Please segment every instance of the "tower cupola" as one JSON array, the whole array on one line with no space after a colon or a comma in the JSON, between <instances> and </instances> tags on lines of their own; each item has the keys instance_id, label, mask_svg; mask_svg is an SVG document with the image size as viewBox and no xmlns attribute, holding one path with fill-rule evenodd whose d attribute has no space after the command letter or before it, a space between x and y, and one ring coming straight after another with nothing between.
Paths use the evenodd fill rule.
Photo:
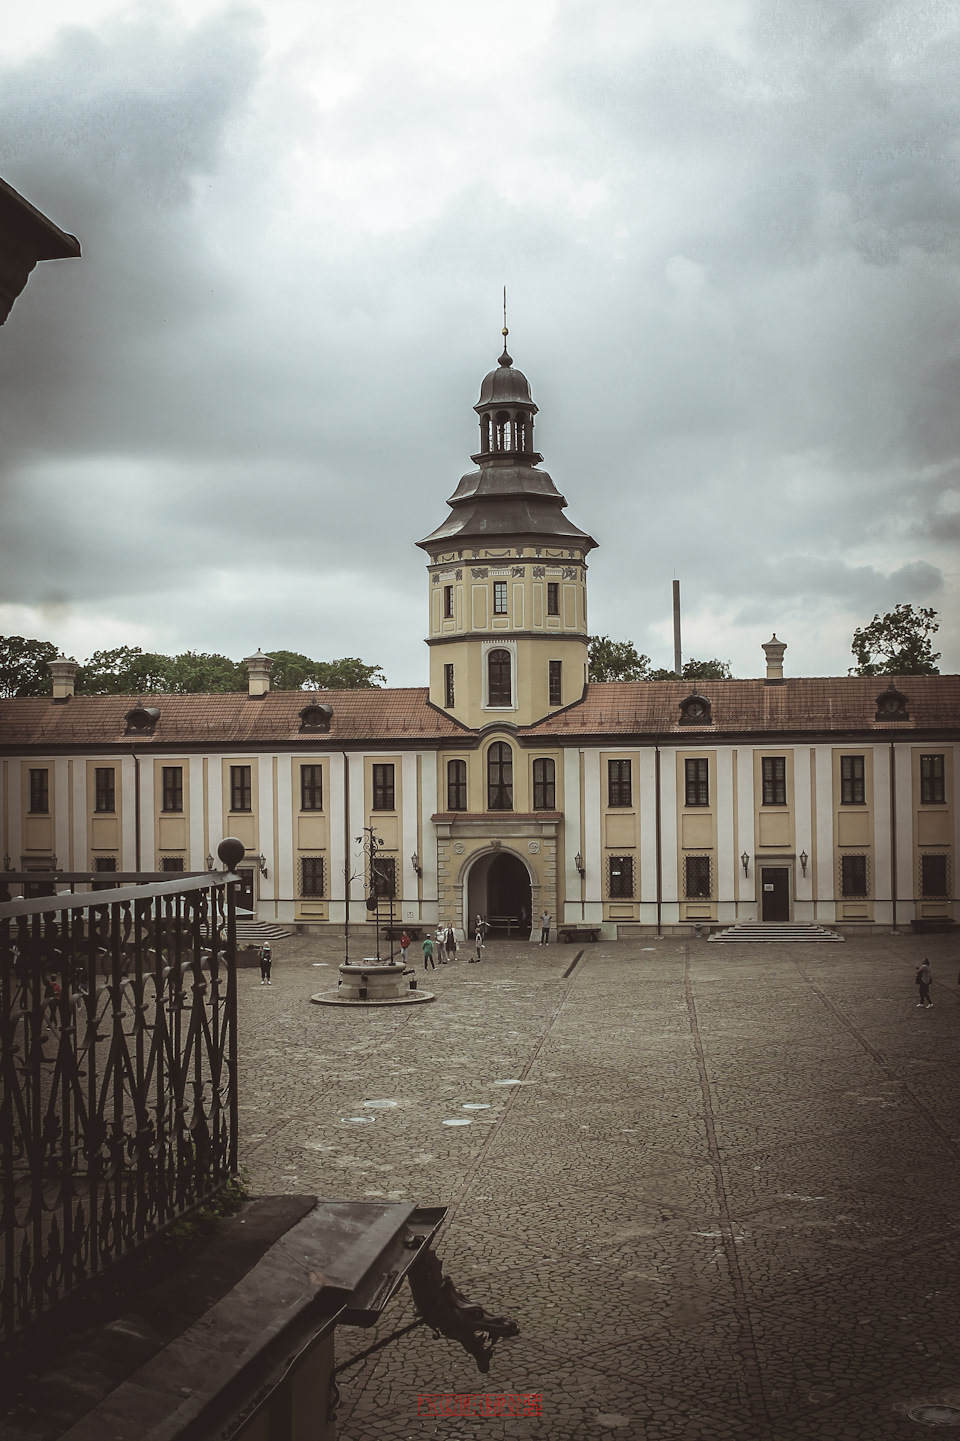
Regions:
<instances>
[{"instance_id":1,"label":"tower cupola","mask_svg":"<svg viewBox=\"0 0 960 1441\"><path fill-rule=\"evenodd\" d=\"M528 464L537 464L542 457L534 452L533 443L534 418L538 409L531 396L529 383L523 373L513 367L513 361L507 350L505 329L504 348L496 369L488 373L482 382L479 401L474 408L480 417L480 451L471 458L478 462L524 459Z\"/></svg>"}]
</instances>

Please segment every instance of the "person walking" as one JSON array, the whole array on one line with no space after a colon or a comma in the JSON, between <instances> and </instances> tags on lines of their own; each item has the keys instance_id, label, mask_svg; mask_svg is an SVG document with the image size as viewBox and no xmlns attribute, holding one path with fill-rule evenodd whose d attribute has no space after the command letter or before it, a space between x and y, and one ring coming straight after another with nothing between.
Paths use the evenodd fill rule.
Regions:
<instances>
[{"instance_id":1,"label":"person walking","mask_svg":"<svg viewBox=\"0 0 960 1441\"><path fill-rule=\"evenodd\" d=\"M545 909L540 917L540 924L541 932L540 945L545 945L549 943L549 934L551 923L551 914Z\"/></svg>"},{"instance_id":2,"label":"person walking","mask_svg":"<svg viewBox=\"0 0 960 1441\"><path fill-rule=\"evenodd\" d=\"M916 1007L932 1008L932 1002L930 998L930 988L932 980L928 959L924 958L916 973L916 983L919 988L920 999Z\"/></svg>"},{"instance_id":3,"label":"person walking","mask_svg":"<svg viewBox=\"0 0 960 1441\"><path fill-rule=\"evenodd\" d=\"M411 943L411 938L405 929L401 935L400 940L401 960L406 966L408 949Z\"/></svg>"},{"instance_id":4,"label":"person walking","mask_svg":"<svg viewBox=\"0 0 960 1441\"><path fill-rule=\"evenodd\" d=\"M428 935L422 943L422 948L424 959L424 970L426 971L428 967L436 969L434 958L434 940L432 936Z\"/></svg>"},{"instance_id":5,"label":"person walking","mask_svg":"<svg viewBox=\"0 0 960 1441\"><path fill-rule=\"evenodd\" d=\"M470 963L480 963L481 959L481 952L483 948L483 929L478 917L478 924L475 931L474 942L475 940L475 958L471 958Z\"/></svg>"},{"instance_id":6,"label":"person walking","mask_svg":"<svg viewBox=\"0 0 960 1441\"><path fill-rule=\"evenodd\" d=\"M455 932L453 927L448 927L445 932L444 945L446 956L446 961L452 963L455 959L457 947Z\"/></svg>"},{"instance_id":7,"label":"person walking","mask_svg":"<svg viewBox=\"0 0 960 1441\"><path fill-rule=\"evenodd\" d=\"M478 913L475 920L474 931L475 937L479 932L481 948L485 943L485 938L487 926L482 914Z\"/></svg>"},{"instance_id":8,"label":"person walking","mask_svg":"<svg viewBox=\"0 0 960 1441\"><path fill-rule=\"evenodd\" d=\"M271 985L272 950L269 941L264 941L259 952L259 959L261 979L261 985Z\"/></svg>"}]
</instances>

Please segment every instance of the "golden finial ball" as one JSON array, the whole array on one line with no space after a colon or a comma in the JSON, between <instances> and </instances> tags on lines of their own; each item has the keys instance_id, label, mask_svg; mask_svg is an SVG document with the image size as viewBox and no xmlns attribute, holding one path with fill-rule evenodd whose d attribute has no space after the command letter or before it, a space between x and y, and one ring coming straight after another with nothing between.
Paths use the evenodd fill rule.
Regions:
<instances>
[{"instance_id":1,"label":"golden finial ball","mask_svg":"<svg viewBox=\"0 0 960 1441\"><path fill-rule=\"evenodd\" d=\"M508 336L509 332L507 327L503 327L501 332L503 336Z\"/></svg>"}]
</instances>

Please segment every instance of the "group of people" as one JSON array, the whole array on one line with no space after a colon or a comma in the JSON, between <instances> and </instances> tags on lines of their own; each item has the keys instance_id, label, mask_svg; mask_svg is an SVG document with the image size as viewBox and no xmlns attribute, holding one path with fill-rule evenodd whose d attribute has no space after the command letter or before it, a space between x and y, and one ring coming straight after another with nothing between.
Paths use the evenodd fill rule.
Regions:
<instances>
[{"instance_id":1,"label":"group of people","mask_svg":"<svg viewBox=\"0 0 960 1441\"><path fill-rule=\"evenodd\" d=\"M439 952L439 965L451 963L455 960L458 947L455 931L452 926L440 926L433 935L428 934L422 943L422 950L424 961L424 970L436 968L435 956ZM480 963L488 927L483 917L478 914L473 929L475 955L469 958L469 963ZM405 929L400 938L401 958L406 962L412 941L408 933Z\"/></svg>"}]
</instances>

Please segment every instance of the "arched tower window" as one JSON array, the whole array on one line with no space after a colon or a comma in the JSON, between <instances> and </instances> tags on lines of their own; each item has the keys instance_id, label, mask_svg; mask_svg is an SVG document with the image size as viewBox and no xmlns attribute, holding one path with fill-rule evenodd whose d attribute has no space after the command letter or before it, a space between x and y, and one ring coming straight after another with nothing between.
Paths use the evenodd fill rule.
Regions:
<instances>
[{"instance_id":1,"label":"arched tower window","mask_svg":"<svg viewBox=\"0 0 960 1441\"><path fill-rule=\"evenodd\" d=\"M447 811L467 811L467 769L465 760L456 759L448 762L447 771Z\"/></svg>"},{"instance_id":2,"label":"arched tower window","mask_svg":"<svg viewBox=\"0 0 960 1441\"><path fill-rule=\"evenodd\" d=\"M512 689L511 656L507 649L493 649L488 652L487 660L488 672L488 706L512 707Z\"/></svg>"},{"instance_id":3,"label":"arched tower window","mask_svg":"<svg viewBox=\"0 0 960 1441\"><path fill-rule=\"evenodd\" d=\"M533 768L533 804L534 810L555 810L555 762L549 758L539 758L534 761Z\"/></svg>"},{"instance_id":4,"label":"arched tower window","mask_svg":"<svg viewBox=\"0 0 960 1441\"><path fill-rule=\"evenodd\" d=\"M513 807L513 764L511 747L505 742L495 742L489 749L487 759L488 785L488 811L511 811Z\"/></svg>"}]
</instances>

